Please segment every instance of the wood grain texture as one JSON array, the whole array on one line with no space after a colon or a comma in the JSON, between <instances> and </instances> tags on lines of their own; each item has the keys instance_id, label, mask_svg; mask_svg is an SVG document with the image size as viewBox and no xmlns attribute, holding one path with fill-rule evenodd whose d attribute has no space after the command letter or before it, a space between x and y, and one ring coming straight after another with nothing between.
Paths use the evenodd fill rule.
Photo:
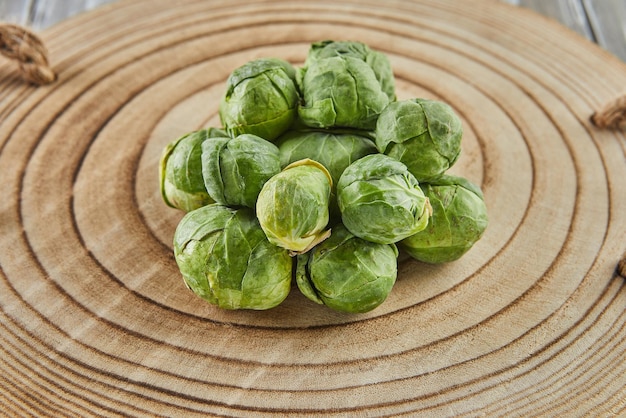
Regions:
<instances>
[{"instance_id":1,"label":"wood grain texture","mask_svg":"<svg viewBox=\"0 0 626 418\"><path fill-rule=\"evenodd\" d=\"M624 92L626 65L580 36L529 11L494 1L417 0L380 2L367 0L313 1L193 1L124 1L74 18L43 32L59 81L37 89L23 84L12 66L0 64L0 246L0 411L7 416L385 416L617 416L626 414L626 287L615 269L626 248L626 139L621 131L599 130L588 121L592 112ZM452 170L483 186L491 223L482 240L463 259L445 266L431 266L404 259L399 265L399 280L385 304L365 315L343 315L308 301L294 289L282 305L267 312L223 311L206 304L186 290L172 256L172 234L182 214L162 204L158 188L157 165L163 146L181 134L218 123L217 108L229 72L254 57L277 56L301 64L312 41L331 39L357 39L388 54L396 75L399 98L433 97L450 103L464 120L463 155Z\"/></svg>"}]
</instances>

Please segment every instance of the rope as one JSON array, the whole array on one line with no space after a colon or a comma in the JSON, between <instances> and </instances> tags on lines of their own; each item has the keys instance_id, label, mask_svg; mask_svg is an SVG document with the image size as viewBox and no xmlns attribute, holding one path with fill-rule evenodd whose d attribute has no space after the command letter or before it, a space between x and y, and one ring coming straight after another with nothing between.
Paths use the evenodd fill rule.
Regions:
<instances>
[{"instance_id":1,"label":"rope","mask_svg":"<svg viewBox=\"0 0 626 418\"><path fill-rule=\"evenodd\" d=\"M591 116L591 121L599 128L617 129L626 127L626 94L608 103Z\"/></svg>"},{"instance_id":2,"label":"rope","mask_svg":"<svg viewBox=\"0 0 626 418\"><path fill-rule=\"evenodd\" d=\"M41 40L34 34L30 31L18 25L4 23L0 25L0 53L10 59L17 60L22 77L27 81L39 85L48 84L56 80L56 74L50 67L48 63L47 51Z\"/></svg>"}]
</instances>

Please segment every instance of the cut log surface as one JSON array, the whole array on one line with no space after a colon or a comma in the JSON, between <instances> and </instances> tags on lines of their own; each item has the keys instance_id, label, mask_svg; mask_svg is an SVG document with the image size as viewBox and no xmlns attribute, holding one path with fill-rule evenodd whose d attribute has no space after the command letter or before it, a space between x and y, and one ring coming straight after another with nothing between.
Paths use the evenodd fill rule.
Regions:
<instances>
[{"instance_id":1,"label":"cut log surface","mask_svg":"<svg viewBox=\"0 0 626 418\"><path fill-rule=\"evenodd\" d=\"M598 109L625 92L626 64L575 33L530 11L495 1L412 0L262 1L194 1L139 0L117 2L70 19L41 33L58 79L53 84L37 87L24 83L12 63L0 62L0 415L13 416L405 416L624 416L626 412L626 286L616 269L626 250L626 139L623 131L599 129L588 119ZM225 311L207 304L186 289L173 257L172 235L182 213L163 204L158 187L157 166L164 145L186 132L219 124L217 109L230 71L251 59L275 55L300 66L312 42L327 39L357 39L388 55L396 75L398 98L424 97L447 101L462 118L464 131L462 156L452 170L482 186L491 222L482 239L461 260L437 267L402 258L397 282L388 300L372 312L358 315L341 314L307 300L295 287L282 305L267 311Z\"/></svg>"}]
</instances>

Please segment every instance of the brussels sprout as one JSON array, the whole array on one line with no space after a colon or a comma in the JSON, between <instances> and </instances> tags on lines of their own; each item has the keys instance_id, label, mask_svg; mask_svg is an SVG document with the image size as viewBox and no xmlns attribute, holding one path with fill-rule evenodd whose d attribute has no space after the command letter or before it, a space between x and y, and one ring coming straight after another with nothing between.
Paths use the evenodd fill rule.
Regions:
<instances>
[{"instance_id":1,"label":"brussels sprout","mask_svg":"<svg viewBox=\"0 0 626 418\"><path fill-rule=\"evenodd\" d=\"M331 236L308 253L297 256L296 283L303 294L316 303L323 304L335 310L353 313L362 313L372 310L384 302L396 281L398 250L394 244L379 244L360 239L349 232L343 225L340 224L333 229Z\"/></svg>"},{"instance_id":2,"label":"brussels sprout","mask_svg":"<svg viewBox=\"0 0 626 418\"><path fill-rule=\"evenodd\" d=\"M221 121L227 132L232 136L236 136L246 133L257 135L269 141L273 141L290 127L297 115L297 108L300 98L295 79L295 70L293 66L284 60L273 58L263 58L251 61L234 70L228 78L226 92L220 104L219 113Z\"/></svg>"},{"instance_id":3,"label":"brussels sprout","mask_svg":"<svg viewBox=\"0 0 626 418\"><path fill-rule=\"evenodd\" d=\"M305 125L316 128L324 128L343 127L370 130L374 130L378 116L391 100L384 90L370 62L363 60L359 54L350 53L346 54L334 53L327 57L315 58L315 51L312 58L307 60L297 76L304 103L298 107L298 114L301 120Z\"/></svg>"},{"instance_id":4,"label":"brussels sprout","mask_svg":"<svg viewBox=\"0 0 626 418\"><path fill-rule=\"evenodd\" d=\"M389 104L379 116L376 127L376 143L378 150L404 163L419 182L435 179L440 176L456 162L461 153L462 124L459 118L448 104L438 101L422 99L410 99Z\"/></svg>"},{"instance_id":5,"label":"brussels sprout","mask_svg":"<svg viewBox=\"0 0 626 418\"><path fill-rule=\"evenodd\" d=\"M318 162L324 166L330 174L334 183L338 182L339 178L345 169L353 162L366 155L376 153L377 149L373 140L357 132L347 132L320 130L308 130L306 131L290 131L279 138L276 143L279 149L280 157L280 163L282 167L299 160L309 158Z\"/></svg>"},{"instance_id":6,"label":"brussels sprout","mask_svg":"<svg viewBox=\"0 0 626 418\"><path fill-rule=\"evenodd\" d=\"M442 263L457 260L464 254L480 239L488 224L487 210L482 192L478 186L461 177L445 175L429 184L422 184L423 191L430 201L433 209L433 213L428 226L423 230L401 241L400 245L409 255L418 260L429 263Z\"/></svg>"},{"instance_id":7,"label":"brussels sprout","mask_svg":"<svg viewBox=\"0 0 626 418\"><path fill-rule=\"evenodd\" d=\"M331 218L336 218L340 216L336 200L336 190L335 186L344 170L354 161L366 155L376 153L377 150L373 140L355 133L323 131L289 131L278 139L276 143L279 149L281 166L284 167L291 163L302 159L309 158L322 164L329 172L333 180L333 187L331 191L330 204Z\"/></svg>"},{"instance_id":8,"label":"brussels sprout","mask_svg":"<svg viewBox=\"0 0 626 418\"><path fill-rule=\"evenodd\" d=\"M373 50L367 45L363 43L354 41L340 41L327 40L318 42L312 44L305 62L305 67L313 61L334 56L350 56L360 59L369 65L381 86L382 90L388 97L390 101L396 100L395 87L395 81L391 65L386 55L378 51Z\"/></svg>"},{"instance_id":9,"label":"brussels sprout","mask_svg":"<svg viewBox=\"0 0 626 418\"><path fill-rule=\"evenodd\" d=\"M291 284L293 259L289 256L287 251L275 246L268 242L252 210L245 208L237 210L218 204L211 204L187 213L178 224L174 236L174 250L175 258L186 285L197 295L210 303L226 309L247 309L262 310L274 307L281 303L289 293Z\"/></svg>"},{"instance_id":10,"label":"brussels sprout","mask_svg":"<svg viewBox=\"0 0 626 418\"><path fill-rule=\"evenodd\" d=\"M421 189L417 181L404 164L383 154L372 154L355 161L344 171L337 186L337 196L343 224L356 236L377 243L388 244L397 242L426 228L431 212L429 201Z\"/></svg>"},{"instance_id":11,"label":"brussels sprout","mask_svg":"<svg viewBox=\"0 0 626 418\"><path fill-rule=\"evenodd\" d=\"M167 205L187 212L214 202L206 191L202 174L202 143L209 138L228 136L224 131L214 128L210 128L189 133L173 141L164 148L159 165L159 179L162 198Z\"/></svg>"},{"instance_id":12,"label":"brussels sprout","mask_svg":"<svg viewBox=\"0 0 626 418\"><path fill-rule=\"evenodd\" d=\"M284 168L281 172L269 179L264 185L259 194L256 207L256 212L261 226L269 241L278 246L289 250L292 255L305 252L329 236L330 231L325 230L329 220L329 201L332 184L332 178L324 166L315 161L308 159L304 159L293 163Z\"/></svg>"},{"instance_id":13,"label":"brussels sprout","mask_svg":"<svg viewBox=\"0 0 626 418\"><path fill-rule=\"evenodd\" d=\"M250 134L243 134L233 138L216 138L202 143L202 173L206 190L212 199L216 202L224 205L254 207L259 193L264 183L281 170L279 150L277 146L257 136Z\"/></svg>"}]
</instances>

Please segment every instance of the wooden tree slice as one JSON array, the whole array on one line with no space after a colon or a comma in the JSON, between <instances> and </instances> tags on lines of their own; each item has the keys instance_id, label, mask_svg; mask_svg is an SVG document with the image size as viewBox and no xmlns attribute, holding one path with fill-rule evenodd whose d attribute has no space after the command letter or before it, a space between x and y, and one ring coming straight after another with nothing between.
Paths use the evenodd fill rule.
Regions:
<instances>
[{"instance_id":1,"label":"wooden tree slice","mask_svg":"<svg viewBox=\"0 0 626 418\"><path fill-rule=\"evenodd\" d=\"M123 1L71 19L42 33L58 81L38 88L23 83L13 65L0 64L0 327L0 409L9 416L33 414L39 416L322 416L523 416L622 415L626 413L626 287L616 268L626 249L626 141L623 131L599 129L589 121L594 112L624 93L626 65L574 33L528 11L494 1L413 0L409 1L193 1ZM301 65L312 42L327 39L356 39L388 54L397 77L398 98L425 97L447 101L464 120L463 155L453 169L483 187L491 223L482 240L459 261L436 267L405 259L399 264L399 278L388 300L376 310L362 315L341 314L310 302L294 288L283 305L268 311L224 311L209 305L185 289L172 254L172 234L183 213L165 206L159 194L157 168L163 146L186 132L218 124L217 107L230 71L255 57L276 56Z\"/></svg>"}]
</instances>

